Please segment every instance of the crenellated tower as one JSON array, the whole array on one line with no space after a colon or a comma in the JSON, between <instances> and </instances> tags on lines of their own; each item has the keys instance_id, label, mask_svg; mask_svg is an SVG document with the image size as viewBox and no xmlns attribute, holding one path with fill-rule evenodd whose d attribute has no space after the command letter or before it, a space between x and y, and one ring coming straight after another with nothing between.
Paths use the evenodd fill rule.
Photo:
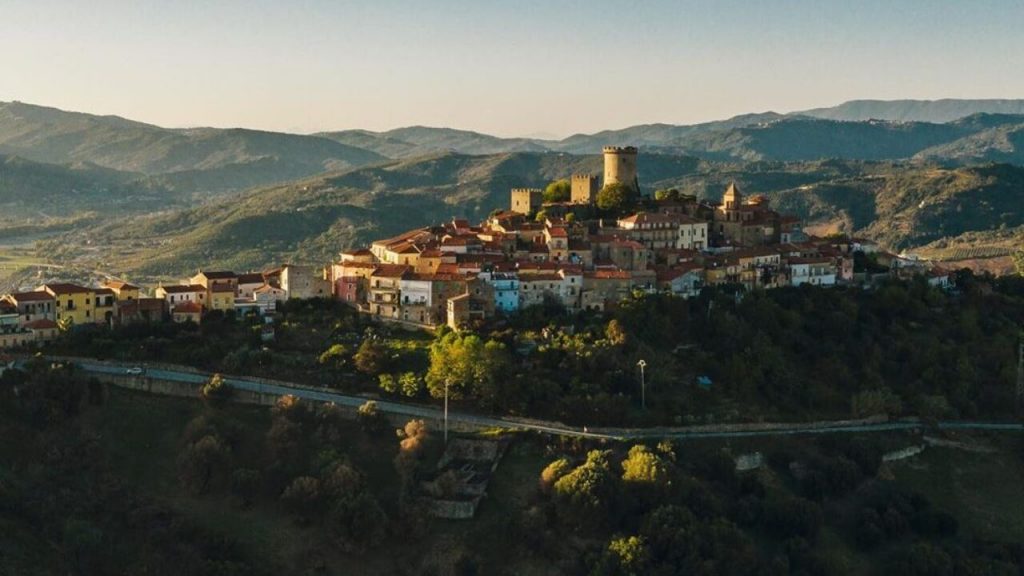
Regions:
<instances>
[{"instance_id":1,"label":"crenellated tower","mask_svg":"<svg viewBox=\"0 0 1024 576\"><path fill-rule=\"evenodd\" d=\"M639 188L637 174L637 164L638 148L631 146L622 147L614 146L605 146L603 150L604 164L604 186L620 183L639 194Z\"/></svg>"}]
</instances>

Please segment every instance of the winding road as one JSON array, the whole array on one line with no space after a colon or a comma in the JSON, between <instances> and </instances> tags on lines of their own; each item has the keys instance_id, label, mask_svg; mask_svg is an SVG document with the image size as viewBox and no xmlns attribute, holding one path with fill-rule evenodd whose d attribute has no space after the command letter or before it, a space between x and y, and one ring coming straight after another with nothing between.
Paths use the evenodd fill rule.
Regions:
<instances>
[{"instance_id":1,"label":"winding road","mask_svg":"<svg viewBox=\"0 0 1024 576\"><path fill-rule=\"evenodd\" d=\"M806 423L780 423L730 424L669 428L625 429L621 428L597 428L584 430L559 423L504 417L494 417L449 411L448 421L482 427L531 431L553 435L611 440L730 438L780 435L883 432L925 429L929 425L916 421L837 421ZM290 395L318 402L331 402L343 406L357 408L369 400L375 400L379 411L400 416L436 420L443 419L443 410L433 407L375 399L362 396L337 393L289 383L275 383L249 378L224 376L225 382L236 389L264 395L279 396ZM174 369L163 366L146 366L139 377L194 385L197 389L211 378L211 374L184 368ZM933 425L939 429L950 430L977 430L1019 432L1024 431L1024 424L1012 422L944 421ZM143 367L138 364L122 364L81 359L60 359L71 361L83 371L99 375L130 376L129 369ZM17 365L25 362L19 359Z\"/></svg>"}]
</instances>

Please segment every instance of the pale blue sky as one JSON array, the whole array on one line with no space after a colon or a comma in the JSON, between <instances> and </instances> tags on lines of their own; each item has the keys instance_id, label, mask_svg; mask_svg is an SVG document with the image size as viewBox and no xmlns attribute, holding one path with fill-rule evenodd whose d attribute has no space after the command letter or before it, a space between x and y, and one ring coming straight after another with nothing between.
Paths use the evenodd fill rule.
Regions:
<instances>
[{"instance_id":1,"label":"pale blue sky","mask_svg":"<svg viewBox=\"0 0 1024 576\"><path fill-rule=\"evenodd\" d=\"M715 0L588 1L530 0L485 1L192 1L0 1L0 100L16 100L96 113L114 114L167 126L236 126L302 132L351 128L384 129L415 124L458 127L505 135L547 133L560 136L649 122L692 123L758 111L789 111L835 104L853 98L1024 98L1024 0L753 1Z\"/></svg>"}]
</instances>

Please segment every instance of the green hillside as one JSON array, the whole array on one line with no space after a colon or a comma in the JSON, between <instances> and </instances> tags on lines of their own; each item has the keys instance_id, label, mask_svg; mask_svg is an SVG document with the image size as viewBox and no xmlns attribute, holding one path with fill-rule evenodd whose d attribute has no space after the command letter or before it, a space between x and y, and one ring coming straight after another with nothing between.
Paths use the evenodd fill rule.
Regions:
<instances>
[{"instance_id":1,"label":"green hillside","mask_svg":"<svg viewBox=\"0 0 1024 576\"><path fill-rule=\"evenodd\" d=\"M135 122L112 116L97 116L14 102L0 104L0 153L22 156L35 161L53 163L88 162L109 168L153 175L189 171L243 171L248 165L256 166L255 177L247 174L241 183L223 178L218 185L236 189L257 183L279 182L328 171L370 164L384 160L382 156L371 151L346 145L326 138L240 129L217 129L207 128L176 130ZM273 160L273 170L265 170L267 160ZM207 184L219 182L214 176Z\"/></svg>"},{"instance_id":2,"label":"green hillside","mask_svg":"<svg viewBox=\"0 0 1024 576\"><path fill-rule=\"evenodd\" d=\"M15 218L40 218L67 216L80 212L103 211L118 213L161 209L177 204L177 198L165 189L150 182L145 182L141 175L104 168L91 164L58 165L34 162L23 158L0 155L0 221Z\"/></svg>"},{"instance_id":3,"label":"green hillside","mask_svg":"<svg viewBox=\"0 0 1024 576\"><path fill-rule=\"evenodd\" d=\"M457 216L480 222L493 209L507 207L509 190L514 187L537 187L576 172L599 173L601 157L546 153L517 153L482 156L442 154L331 174L252 191L172 213L116 220L58 237L54 247L79 244L86 239L93 245L110 247L105 259L139 275L179 274L201 265L252 268L283 261L325 263L335 257L337 251ZM640 157L641 186L647 190L672 187L707 198L718 198L729 182L737 182L746 192L767 194L782 211L800 216L809 225L867 235L896 250L919 246L947 237L1024 226L1024 168L1008 165L949 168L935 165L830 160L811 162L706 162L693 157L650 154Z\"/></svg>"}]
</instances>

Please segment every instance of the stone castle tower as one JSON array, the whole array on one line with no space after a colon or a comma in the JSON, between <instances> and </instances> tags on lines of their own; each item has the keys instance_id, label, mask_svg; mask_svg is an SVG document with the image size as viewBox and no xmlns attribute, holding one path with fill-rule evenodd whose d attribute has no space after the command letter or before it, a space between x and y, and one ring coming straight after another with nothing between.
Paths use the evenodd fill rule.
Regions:
<instances>
[{"instance_id":1,"label":"stone castle tower","mask_svg":"<svg viewBox=\"0 0 1024 576\"><path fill-rule=\"evenodd\" d=\"M543 193L540 189L516 188L511 190L510 207L512 212L528 215L541 208L543 200Z\"/></svg>"},{"instance_id":2,"label":"stone castle tower","mask_svg":"<svg viewBox=\"0 0 1024 576\"><path fill-rule=\"evenodd\" d=\"M604 162L604 186L620 183L639 194L639 188L637 174L637 162L638 148L631 146L622 147L612 146L605 146L603 150Z\"/></svg>"},{"instance_id":3,"label":"stone castle tower","mask_svg":"<svg viewBox=\"0 0 1024 576\"><path fill-rule=\"evenodd\" d=\"M592 204L596 201L596 197L599 189L599 182L597 176L589 174L573 174L571 178L571 202L574 204Z\"/></svg>"}]
</instances>

